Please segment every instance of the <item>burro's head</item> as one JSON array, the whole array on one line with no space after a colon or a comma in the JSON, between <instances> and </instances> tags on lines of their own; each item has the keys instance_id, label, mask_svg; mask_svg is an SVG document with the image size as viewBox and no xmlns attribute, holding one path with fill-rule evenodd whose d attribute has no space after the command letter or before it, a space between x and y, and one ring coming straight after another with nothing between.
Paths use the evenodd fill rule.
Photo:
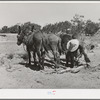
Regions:
<instances>
[{"instance_id":1,"label":"burro's head","mask_svg":"<svg viewBox=\"0 0 100 100\"><path fill-rule=\"evenodd\" d=\"M21 26L18 26L18 30L17 39L17 45L21 45L23 43L24 35L24 34L21 29Z\"/></svg>"}]
</instances>

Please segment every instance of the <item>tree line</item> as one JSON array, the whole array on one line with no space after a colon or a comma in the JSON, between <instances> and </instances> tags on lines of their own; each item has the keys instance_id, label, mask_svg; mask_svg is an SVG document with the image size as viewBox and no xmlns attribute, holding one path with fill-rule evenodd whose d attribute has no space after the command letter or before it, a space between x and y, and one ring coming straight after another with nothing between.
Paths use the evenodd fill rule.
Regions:
<instances>
[{"instance_id":1,"label":"tree line","mask_svg":"<svg viewBox=\"0 0 100 100\"><path fill-rule=\"evenodd\" d=\"M75 16L69 21L65 21L59 22L52 24L45 25L41 30L41 26L37 24L29 22L27 22L23 24L21 24L22 28L24 31L28 29L29 30L30 30L30 26L34 26L35 31L36 30L40 30L49 34L50 33L58 34L56 33L61 32L63 32L73 34L82 32L83 33L87 35L91 35L91 36L95 34L98 30L99 28L100 30L100 25L99 21L98 23L96 23L90 20L84 20L84 16L82 15L75 14ZM3 26L1 30L0 29L0 33L18 33L18 26L17 24L15 25L10 27L6 26Z\"/></svg>"},{"instance_id":2,"label":"tree line","mask_svg":"<svg viewBox=\"0 0 100 100\"><path fill-rule=\"evenodd\" d=\"M42 30L47 33L55 33L55 34L59 32L59 31L67 33L69 33L69 28L70 30L70 34L80 33L81 32L85 34L86 35L91 35L91 36L95 34L98 30L99 28L100 30L100 23L98 23L100 22L96 23L90 20L84 20L84 16L80 15L78 15L76 14L72 19L71 21L58 22L58 23L53 24L49 24L43 27Z\"/></svg>"},{"instance_id":3,"label":"tree line","mask_svg":"<svg viewBox=\"0 0 100 100\"><path fill-rule=\"evenodd\" d=\"M10 27L6 26L3 26L1 30L0 29L0 33L18 33L18 29L19 23ZM35 31L36 30L40 30L41 28L41 26L37 24L29 22L25 22L24 24L20 24L21 27L23 31L26 31L27 29L30 30L30 26L34 26Z\"/></svg>"}]
</instances>

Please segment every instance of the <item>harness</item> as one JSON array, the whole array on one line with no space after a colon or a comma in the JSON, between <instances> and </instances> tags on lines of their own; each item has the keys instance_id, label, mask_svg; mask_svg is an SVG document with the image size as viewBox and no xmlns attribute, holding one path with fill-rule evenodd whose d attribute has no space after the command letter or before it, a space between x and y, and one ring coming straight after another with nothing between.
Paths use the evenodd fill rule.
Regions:
<instances>
[{"instance_id":1,"label":"harness","mask_svg":"<svg viewBox=\"0 0 100 100\"><path fill-rule=\"evenodd\" d=\"M23 47L24 51L28 52L27 51L25 48L26 45L23 43Z\"/></svg>"},{"instance_id":2,"label":"harness","mask_svg":"<svg viewBox=\"0 0 100 100\"><path fill-rule=\"evenodd\" d=\"M24 36L23 43L23 47L25 51L28 51L25 49L26 48L24 47L29 45L29 37L31 34Z\"/></svg>"}]
</instances>

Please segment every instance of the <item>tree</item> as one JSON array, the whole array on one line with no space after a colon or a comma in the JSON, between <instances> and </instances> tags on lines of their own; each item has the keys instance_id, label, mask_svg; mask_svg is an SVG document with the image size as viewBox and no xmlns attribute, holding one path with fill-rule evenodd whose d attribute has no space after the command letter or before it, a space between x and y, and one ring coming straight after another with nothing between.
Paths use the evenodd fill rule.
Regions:
<instances>
[{"instance_id":1,"label":"tree","mask_svg":"<svg viewBox=\"0 0 100 100\"><path fill-rule=\"evenodd\" d=\"M8 26L3 26L2 29L1 33L2 32L3 33L7 33L8 29Z\"/></svg>"},{"instance_id":2,"label":"tree","mask_svg":"<svg viewBox=\"0 0 100 100\"><path fill-rule=\"evenodd\" d=\"M99 24L91 21L92 20L87 20L86 24L85 33L87 35L91 35L91 36L95 34L99 28Z\"/></svg>"},{"instance_id":3,"label":"tree","mask_svg":"<svg viewBox=\"0 0 100 100\"><path fill-rule=\"evenodd\" d=\"M63 21L65 22L61 22L53 24L49 24L43 27L42 30L43 32L50 33L57 33L61 31L63 32L67 32L67 29L71 27L71 23L67 21Z\"/></svg>"},{"instance_id":4,"label":"tree","mask_svg":"<svg viewBox=\"0 0 100 100\"><path fill-rule=\"evenodd\" d=\"M17 33L18 31L18 27L17 29L18 25L14 25L14 26L9 27L9 32L12 33Z\"/></svg>"},{"instance_id":5,"label":"tree","mask_svg":"<svg viewBox=\"0 0 100 100\"><path fill-rule=\"evenodd\" d=\"M32 26L34 26L34 30L40 30L41 28L41 26L37 24L29 22L25 22L22 26L22 29L24 33L27 33L32 30L32 28L31 30Z\"/></svg>"},{"instance_id":6,"label":"tree","mask_svg":"<svg viewBox=\"0 0 100 100\"><path fill-rule=\"evenodd\" d=\"M72 25L72 26L71 30L72 29L71 33L74 34L76 33L77 34L81 32L84 28L85 27L85 23L84 16L82 15L75 14L75 15L71 21Z\"/></svg>"}]
</instances>

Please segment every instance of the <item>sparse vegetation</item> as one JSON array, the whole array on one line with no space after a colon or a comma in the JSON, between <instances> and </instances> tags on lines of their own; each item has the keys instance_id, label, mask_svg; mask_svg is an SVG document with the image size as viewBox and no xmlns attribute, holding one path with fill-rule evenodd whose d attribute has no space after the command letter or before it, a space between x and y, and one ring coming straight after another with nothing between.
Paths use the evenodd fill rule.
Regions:
<instances>
[{"instance_id":1,"label":"sparse vegetation","mask_svg":"<svg viewBox=\"0 0 100 100\"><path fill-rule=\"evenodd\" d=\"M61 31L69 34L69 32L70 31L66 30L70 28L71 29L70 34L80 34L81 31L81 34L85 34L87 36L91 35L92 37L99 29L99 25L100 25L99 21L98 23L96 23L90 20L84 20L84 16L82 15L75 14L75 16L70 20L72 21L65 21L53 24L49 24L43 27L42 30L43 31L47 33L52 33L50 32L55 33L57 33Z\"/></svg>"},{"instance_id":2,"label":"sparse vegetation","mask_svg":"<svg viewBox=\"0 0 100 100\"><path fill-rule=\"evenodd\" d=\"M12 54L10 54L6 57L9 59L13 59L14 55L15 54L10 53Z\"/></svg>"},{"instance_id":3,"label":"sparse vegetation","mask_svg":"<svg viewBox=\"0 0 100 100\"><path fill-rule=\"evenodd\" d=\"M17 24L10 27L6 26L1 27L3 28L1 30L0 28L0 33L18 33L18 25ZM38 30L42 27L39 25L34 23L28 22L23 23L25 24L21 24L23 30L26 31L28 29L29 31L30 27L30 26L34 25L34 27L37 31Z\"/></svg>"},{"instance_id":4,"label":"sparse vegetation","mask_svg":"<svg viewBox=\"0 0 100 100\"><path fill-rule=\"evenodd\" d=\"M22 53L24 54L18 54L20 57L26 61L28 60L28 54L26 53Z\"/></svg>"},{"instance_id":5,"label":"sparse vegetation","mask_svg":"<svg viewBox=\"0 0 100 100\"><path fill-rule=\"evenodd\" d=\"M91 68L82 69L79 73L75 73L77 74L77 78L73 73L66 72L65 74L58 74L51 68L46 66L53 66L50 62L46 61L45 64L45 70L43 71L36 71L37 67L32 64L31 66L27 66L26 62L24 61L28 59L28 56L23 49L23 47L18 47L16 44L16 42L12 42L12 40L14 41L16 40L15 36L17 35L11 35L10 39L8 40L10 41L9 43L6 39L9 38L9 35L7 35L4 40L8 42L1 43L3 42L0 43L0 80L1 82L0 87L3 88L40 88L76 88L76 87L80 89L81 88L100 88L100 51L100 47L97 48L91 49L93 48L94 46L93 44L89 45L90 49L89 47L90 51L92 49L93 50L93 52L87 52L91 61ZM99 30L97 34L94 34L97 36L89 36L85 36L85 41L87 46L90 42L91 43L90 39L92 38L92 43L97 44L98 47L100 44L100 32ZM37 83L34 80L40 81L44 84L34 84ZM63 59L66 57L62 56L62 60L64 63ZM70 84L74 82L74 85ZM82 63L84 63L83 61L82 59ZM3 59L1 59L2 58L3 56ZM8 57L9 59L6 58ZM1 38L3 38L2 36ZM6 71L5 69L6 67ZM56 81L56 85L55 83ZM97 43L94 43L95 42ZM3 48L4 47L6 48ZM48 81L45 81L46 80Z\"/></svg>"},{"instance_id":6,"label":"sparse vegetation","mask_svg":"<svg viewBox=\"0 0 100 100\"><path fill-rule=\"evenodd\" d=\"M89 36L89 35L93 36L97 31L100 27L99 28L100 24L99 22L97 23L94 22L90 20L84 20L84 16L82 15L75 14L75 16L73 16L73 18L69 21L65 20L67 21L57 22L53 24L50 24L52 23L46 25L41 29L41 26L37 24L29 22L25 22L24 24L21 24L21 26L24 32L28 31L30 30L30 26L33 26L34 24L34 29L36 30L40 30L40 29L44 32L49 33L55 33L53 34L60 32L60 31L63 32L67 33L70 31L66 30L70 28L71 29L70 34L80 33L80 31L85 30L81 33L86 35ZM14 25L10 27L6 26L3 26L1 30L0 28L0 33L18 33L18 24Z\"/></svg>"}]
</instances>

